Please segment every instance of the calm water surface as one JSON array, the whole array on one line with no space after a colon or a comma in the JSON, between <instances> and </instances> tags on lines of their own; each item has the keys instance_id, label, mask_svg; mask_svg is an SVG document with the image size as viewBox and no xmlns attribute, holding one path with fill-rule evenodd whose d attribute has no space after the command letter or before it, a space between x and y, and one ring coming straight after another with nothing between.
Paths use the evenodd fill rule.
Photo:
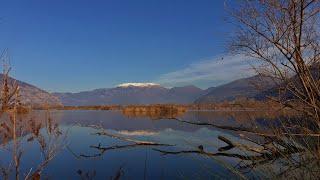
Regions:
<instances>
[{"instance_id":1,"label":"calm water surface","mask_svg":"<svg viewBox=\"0 0 320 180\"><path fill-rule=\"evenodd\" d=\"M229 170L230 166L235 166L238 162L231 158L227 158L219 157L215 158L192 154L165 155L152 149L154 148L173 151L188 150L196 150L198 146L202 145L206 151L217 152L217 148L226 145L216 138L221 135L236 141L242 141L237 134L219 129L202 126L198 126L167 119L159 120L154 120L147 117L131 117L123 115L120 111L52 111L50 113L52 118L59 123L62 132L66 134L66 145L46 167L42 176L51 179L79 179L81 174L87 173L95 179L108 179L117 177L120 173L122 179L228 179L237 177L233 170ZM191 111L178 118L190 121L194 121L211 122L217 124L232 125L239 124L239 120L236 120L230 116L222 115L218 112L207 111L203 112ZM165 146L141 146L107 150L99 156L100 151L91 146L96 146L107 147L133 144L133 143L106 136L100 136L94 133L104 131L108 133L127 138L136 140L153 142L174 145L169 147ZM21 168L23 172L28 172L29 168L37 165L41 158L41 154L38 147L35 143L25 143L23 155L21 163ZM7 151L0 151L1 159L1 163L9 162L10 158ZM245 115L242 119L246 120Z\"/></svg>"}]
</instances>

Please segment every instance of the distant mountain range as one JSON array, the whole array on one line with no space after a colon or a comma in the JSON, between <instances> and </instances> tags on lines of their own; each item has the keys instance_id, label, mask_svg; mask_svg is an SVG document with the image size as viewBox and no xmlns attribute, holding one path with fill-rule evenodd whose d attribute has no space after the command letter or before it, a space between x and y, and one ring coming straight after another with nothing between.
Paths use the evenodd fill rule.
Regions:
<instances>
[{"instance_id":1,"label":"distant mountain range","mask_svg":"<svg viewBox=\"0 0 320 180\"><path fill-rule=\"evenodd\" d=\"M116 104L120 105L137 104L155 104L174 103L178 104L205 103L211 103L225 101L225 100L230 101L235 99L238 97L245 97L252 98L261 97L261 93L256 86L259 84L261 89L268 89L274 87L272 80L258 76L254 76L248 78L240 79L218 87L213 87L203 90L195 86L190 86L167 88L163 87L158 84L150 83L130 83L122 84L114 88L107 88L81 92L77 93L54 93L53 95L58 96L63 105L74 106L101 105ZM263 84L260 83L262 80Z\"/></svg>"},{"instance_id":2,"label":"distant mountain range","mask_svg":"<svg viewBox=\"0 0 320 180\"><path fill-rule=\"evenodd\" d=\"M267 96L268 97L276 96L281 99L286 100L297 98L296 97L292 92L287 89L288 84L281 82L283 83L278 83L279 85L273 87L268 89L267 88L255 97L255 99L260 100L265 100ZM320 72L319 67L320 69L320 63L315 63L315 64L311 66L309 70L310 70L311 74L315 80L316 80L320 79ZM294 75L296 76L291 77L289 81L291 83L299 89L303 89L299 78L298 75ZM279 94L279 89L285 90L286 91Z\"/></svg>"},{"instance_id":3,"label":"distant mountain range","mask_svg":"<svg viewBox=\"0 0 320 180\"><path fill-rule=\"evenodd\" d=\"M34 86L24 82L10 78L10 83L17 82L20 87L20 93L23 104L40 105L46 104L51 105L81 106L100 105L118 105L141 104L166 104L170 103L175 104L189 104L193 103L200 104L212 103L224 101L230 101L234 100L238 97L242 97L251 98L259 100L264 100L268 96L277 96L278 90L280 86L286 86L285 84L278 86L269 78L256 75L248 78L239 79L223 85L209 88L204 90L192 85L180 87L167 88L154 83L129 83L121 84L114 88L107 88L97 89L90 91L85 91L77 93L53 93L51 94ZM317 79L320 77L319 65L317 63L311 70L312 75ZM299 82L298 77L294 76L292 80L294 83L295 81L299 87ZM285 98L291 98L293 94L287 93L282 96ZM0 87L3 75L0 73Z\"/></svg>"},{"instance_id":4,"label":"distant mountain range","mask_svg":"<svg viewBox=\"0 0 320 180\"><path fill-rule=\"evenodd\" d=\"M96 89L96 90L82 92L76 93L54 93L53 95L59 97L61 101L64 105L73 106L95 105L116 104L124 105L133 104L151 104L174 103L185 104L192 103L196 99L205 94L205 91L201 89L194 86L186 86L182 87L166 88L161 86L157 84L147 83L126 83L113 88Z\"/></svg>"},{"instance_id":5,"label":"distant mountain range","mask_svg":"<svg viewBox=\"0 0 320 180\"><path fill-rule=\"evenodd\" d=\"M130 83L122 84L114 88L105 88L75 93L49 93L34 86L24 82L16 80L21 89L22 103L26 104L39 105L47 104L52 105L80 106L101 105L118 105L141 104L159 104L172 103L176 104L207 103L221 102L226 100L229 101L233 100L238 97L245 97L258 99L262 99L268 94L266 90L270 89L274 88L272 81L266 78L261 78L259 75L247 78L241 79L216 87L212 87L205 90L199 88L195 86L190 86L167 88L163 87L158 84L150 83ZM260 88L265 90L264 92L257 90L256 84L261 84ZM10 80L11 84L16 79L11 78ZM0 80L2 79L2 75L0 73ZM263 84L260 83L262 80Z\"/></svg>"},{"instance_id":6,"label":"distant mountain range","mask_svg":"<svg viewBox=\"0 0 320 180\"><path fill-rule=\"evenodd\" d=\"M14 80L19 85L20 89L21 102L24 104L31 105L42 105L46 104L51 105L61 105L59 98L41 89L27 83L17 80L13 78L9 78L9 84L13 84ZM0 85L2 84L3 74L0 74Z\"/></svg>"},{"instance_id":7,"label":"distant mountain range","mask_svg":"<svg viewBox=\"0 0 320 180\"><path fill-rule=\"evenodd\" d=\"M225 101L231 101L237 98L238 97L243 97L257 99L257 98L262 99L262 97L266 97L266 95L270 95L270 92L269 94L265 93L266 91L275 87L275 83L269 78L257 75L255 76L236 80L226 84L213 88L208 88L210 89L207 94L206 94L195 100L195 103L201 104L205 103L209 103Z\"/></svg>"}]
</instances>

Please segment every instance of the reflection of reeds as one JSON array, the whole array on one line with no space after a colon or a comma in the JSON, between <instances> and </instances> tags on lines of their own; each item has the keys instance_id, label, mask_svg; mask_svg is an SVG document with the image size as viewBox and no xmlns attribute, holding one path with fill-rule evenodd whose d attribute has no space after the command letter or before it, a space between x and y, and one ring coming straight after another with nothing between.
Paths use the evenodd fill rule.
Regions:
<instances>
[{"instance_id":1,"label":"reflection of reeds","mask_svg":"<svg viewBox=\"0 0 320 180\"><path fill-rule=\"evenodd\" d=\"M37 105L39 106L34 106L33 109L40 110L54 109L55 110L120 110L121 108L121 106L119 105L106 105L88 106L48 106L43 106Z\"/></svg>"},{"instance_id":2,"label":"reflection of reeds","mask_svg":"<svg viewBox=\"0 0 320 180\"><path fill-rule=\"evenodd\" d=\"M48 113L45 119L36 119L32 117L30 109L23 107L20 102L19 87L15 81L13 84L9 84L9 76L10 68L5 63L3 76L0 102L1 108L0 117L1 119L0 126L1 148L6 149L12 154L12 162L7 165L0 165L1 178L6 179L40 179L42 171L55 156L62 147L64 137L61 136L61 132L57 124L53 122ZM26 151L23 146L24 143L32 143L30 142L36 143L39 145L42 161L35 167L30 167L29 172L21 172L21 163L22 157ZM40 131L44 128L44 132Z\"/></svg>"},{"instance_id":3,"label":"reflection of reeds","mask_svg":"<svg viewBox=\"0 0 320 180\"><path fill-rule=\"evenodd\" d=\"M8 152L12 153L12 157L13 163L6 165L1 165L1 169L3 169L1 176L5 179L11 177L12 173L15 175L15 179L31 179L38 176L40 177L42 172L48 164L57 154L61 150L64 145L65 137L59 128L58 124L53 121L49 116L43 119L38 119L33 117L29 114L25 114L21 115L17 114L16 111L9 111L2 114L1 120L3 121L1 124L1 141L2 145L1 148L10 150ZM38 144L40 150L40 154L42 158L41 162L35 167L30 167L30 172L21 172L20 166L22 157L25 153L29 153L24 149L24 143Z\"/></svg>"}]
</instances>

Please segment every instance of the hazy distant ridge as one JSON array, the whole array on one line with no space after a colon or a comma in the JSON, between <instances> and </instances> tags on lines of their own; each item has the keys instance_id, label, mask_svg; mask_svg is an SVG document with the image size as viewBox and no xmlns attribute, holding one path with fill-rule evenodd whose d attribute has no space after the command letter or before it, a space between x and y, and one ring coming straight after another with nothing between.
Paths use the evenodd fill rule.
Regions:
<instances>
[{"instance_id":1,"label":"hazy distant ridge","mask_svg":"<svg viewBox=\"0 0 320 180\"><path fill-rule=\"evenodd\" d=\"M107 88L81 92L77 93L54 93L55 96L59 97L60 101L65 105L72 106L97 105L104 105L117 104L121 105L136 104L161 104L168 103L185 104L198 103L202 104L207 103L212 103L224 101L231 101L239 97L243 97L259 99L266 94L263 91L274 88L274 83L268 78L256 75L248 78L239 79L217 87L213 87L203 90L195 86L190 85L190 86L167 88L163 87L158 84L146 83L129 83L123 84L114 88Z\"/></svg>"},{"instance_id":2,"label":"hazy distant ridge","mask_svg":"<svg viewBox=\"0 0 320 180\"><path fill-rule=\"evenodd\" d=\"M225 101L230 101L234 100L238 97L243 97L257 99L258 97L260 98L266 95L262 92L269 89L274 88L275 84L271 79L266 77L262 77L258 75L255 76L236 80L231 82L214 88L210 88L210 89L207 94L204 95L198 98L195 102L200 104L207 103L211 103Z\"/></svg>"},{"instance_id":3,"label":"hazy distant ridge","mask_svg":"<svg viewBox=\"0 0 320 180\"><path fill-rule=\"evenodd\" d=\"M32 105L45 105L43 104L52 105L61 105L59 98L39 88L27 83L12 78L9 79L9 84L13 84L14 81L16 81L20 88L20 94L21 98L20 99L23 104ZM2 84L3 74L0 74L0 85Z\"/></svg>"},{"instance_id":4,"label":"hazy distant ridge","mask_svg":"<svg viewBox=\"0 0 320 180\"><path fill-rule=\"evenodd\" d=\"M146 86L139 84L136 87L134 83L130 84L131 83L113 88L98 89L90 91L86 91L77 93L54 93L54 95L60 98L61 102L65 105L73 106L94 105L121 104L119 105L134 104L147 104L170 103L175 103L182 104L193 103L195 99L199 98L200 96L205 94L206 91L194 86L186 86L182 87L166 88L156 84L149 84Z\"/></svg>"}]
</instances>

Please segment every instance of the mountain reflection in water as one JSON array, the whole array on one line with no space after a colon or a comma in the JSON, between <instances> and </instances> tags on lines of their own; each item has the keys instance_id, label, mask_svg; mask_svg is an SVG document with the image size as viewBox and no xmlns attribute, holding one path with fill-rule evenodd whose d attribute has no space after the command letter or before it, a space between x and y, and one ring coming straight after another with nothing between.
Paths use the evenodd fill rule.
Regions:
<instances>
[{"instance_id":1,"label":"mountain reflection in water","mask_svg":"<svg viewBox=\"0 0 320 180\"><path fill-rule=\"evenodd\" d=\"M172 156L163 156L163 153L154 150L154 148L171 151L188 150L202 147L208 151L215 152L219 148L225 146L224 142L217 140L221 135L237 142L242 142L247 143L238 134L211 127L200 126L184 123L171 119L165 119L165 116L155 118L155 113L151 114L145 113L131 113L120 111L91 111L82 110L80 111L54 111L50 112L51 119L58 123L61 131L66 134L65 147L47 164L42 173L42 177L57 179L74 179L81 178L108 179L116 178L120 176L125 179L140 179L195 178L227 178L239 176L230 168L239 162L233 158L217 157L214 158L195 154L191 154ZM170 117L175 116L181 119L190 121L213 122L216 124L231 125L241 125L247 117L248 112L226 113L210 111L189 111L189 112L170 114ZM25 175L41 158L41 154L34 143L30 143L26 140L21 143L26 147L24 150L24 155L21 161L21 170ZM7 151L0 151L1 162L9 162L12 160ZM41 119L45 116L45 111L37 111L34 118ZM250 172L246 175L252 177L258 175ZM237 115L243 119L237 120L233 117ZM42 132L46 128L42 126Z\"/></svg>"}]
</instances>

